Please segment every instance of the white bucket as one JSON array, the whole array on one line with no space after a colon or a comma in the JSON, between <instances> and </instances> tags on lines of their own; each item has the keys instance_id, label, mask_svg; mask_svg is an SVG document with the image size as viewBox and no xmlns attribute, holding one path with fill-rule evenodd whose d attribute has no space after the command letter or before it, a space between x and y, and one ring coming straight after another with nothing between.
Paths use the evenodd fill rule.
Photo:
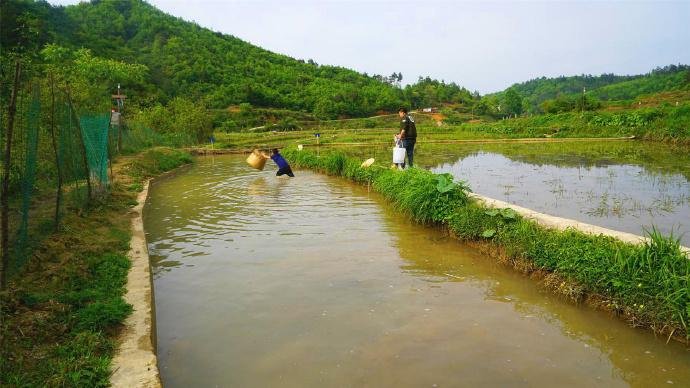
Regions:
<instances>
[{"instance_id":1,"label":"white bucket","mask_svg":"<svg viewBox=\"0 0 690 388\"><path fill-rule=\"evenodd\" d=\"M393 163L398 164L404 163L405 159L406 151L406 149L401 147L394 147L393 150Z\"/></svg>"}]
</instances>

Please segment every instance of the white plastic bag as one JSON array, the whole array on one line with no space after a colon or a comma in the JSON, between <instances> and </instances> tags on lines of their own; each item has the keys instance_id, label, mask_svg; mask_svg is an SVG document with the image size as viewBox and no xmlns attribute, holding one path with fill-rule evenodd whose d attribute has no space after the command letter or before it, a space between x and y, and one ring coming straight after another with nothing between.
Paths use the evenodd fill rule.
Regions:
<instances>
[{"instance_id":1,"label":"white plastic bag","mask_svg":"<svg viewBox=\"0 0 690 388\"><path fill-rule=\"evenodd\" d=\"M405 159L406 152L406 148L398 147L397 146L393 148L393 163L398 164L404 163Z\"/></svg>"}]
</instances>

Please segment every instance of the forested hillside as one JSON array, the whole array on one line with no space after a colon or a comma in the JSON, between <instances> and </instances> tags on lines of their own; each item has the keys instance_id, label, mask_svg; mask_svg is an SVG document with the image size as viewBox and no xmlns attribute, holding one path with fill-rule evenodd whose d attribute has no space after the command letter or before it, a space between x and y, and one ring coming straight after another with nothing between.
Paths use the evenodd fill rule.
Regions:
<instances>
[{"instance_id":1,"label":"forested hillside","mask_svg":"<svg viewBox=\"0 0 690 388\"><path fill-rule=\"evenodd\" d=\"M295 59L268 51L229 35L213 31L164 13L142 0L99 0L66 7L52 6L46 2L33 0L2 0L0 31L3 53L4 75L9 74L8 53L28 58L37 72L46 60L46 46L71 58L84 57L78 50L86 47L94 59L115 60L130 64L145 65L145 76L121 81L130 98L129 105L147 108L163 105L175 100L198 102L201 107L218 108L248 104L254 107L306 112L322 119L370 116L382 111L391 112L401 105L416 108L450 104L473 118L475 114L489 119L530 113L557 112L579 109L592 110L601 107L600 101L633 99L644 94L688 89L690 82L690 67L683 65L670 65L643 75L622 76L610 74L547 78L543 77L514 85L502 92L480 98L477 92L472 93L457 84L420 77L415 83L402 87L403 75L394 71L390 76L362 74L345 68L318 64L311 60ZM587 89L587 99L581 99L583 87ZM104 91L116 85L100 85Z\"/></svg>"},{"instance_id":2,"label":"forested hillside","mask_svg":"<svg viewBox=\"0 0 690 388\"><path fill-rule=\"evenodd\" d=\"M512 85L510 88L526 99L526 103L529 109L534 112L540 112L544 101L560 98L569 98L582 96L583 90L587 91L588 96L604 101L611 100L631 100L641 95L669 91L680 90L687 87L690 82L690 65L670 65L662 68L657 68L646 74L621 76L615 74L564 76L549 78L543 77ZM497 98L503 98L507 90L496 94Z\"/></svg>"},{"instance_id":3,"label":"forested hillside","mask_svg":"<svg viewBox=\"0 0 690 388\"><path fill-rule=\"evenodd\" d=\"M470 94L466 89L427 79L419 86L399 87L403 75L395 72L390 76L370 76L340 67L320 65L310 60L304 61L273 53L229 35L213 31L164 13L141 0L105 0L65 7L54 7L46 3L27 0L12 0L3 2L2 25L2 39L5 49L23 51L41 60L37 53L49 42L69 49L89 48L94 56L146 65L150 72L142 85L123 85L138 94L139 99L165 103L175 97L183 96L192 100L204 99L210 107L219 108L241 103L309 112L323 118L367 116L381 110L393 111L400 105L438 104L447 100L460 101L470 99Z\"/></svg>"}]
</instances>

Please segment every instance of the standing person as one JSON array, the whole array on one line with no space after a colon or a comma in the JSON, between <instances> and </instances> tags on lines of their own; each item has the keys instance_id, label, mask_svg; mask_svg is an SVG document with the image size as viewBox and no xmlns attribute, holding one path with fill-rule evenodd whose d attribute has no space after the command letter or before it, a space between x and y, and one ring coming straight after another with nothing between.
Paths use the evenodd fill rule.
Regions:
<instances>
[{"instance_id":1,"label":"standing person","mask_svg":"<svg viewBox=\"0 0 690 388\"><path fill-rule=\"evenodd\" d=\"M401 107L398 112L401 119L400 128L400 132L398 133L397 138L402 140L404 149L406 149L407 159L409 167L413 167L413 156L417 135L416 126L413 118L408 115L408 111L405 107ZM402 167L404 168L405 164L403 162Z\"/></svg>"},{"instance_id":2,"label":"standing person","mask_svg":"<svg viewBox=\"0 0 690 388\"><path fill-rule=\"evenodd\" d=\"M272 151L272 155L269 156L268 154L261 152L265 158L269 158L273 160L279 168L275 176L287 175L290 177L295 177L287 161L279 154L279 150L275 147Z\"/></svg>"}]
</instances>

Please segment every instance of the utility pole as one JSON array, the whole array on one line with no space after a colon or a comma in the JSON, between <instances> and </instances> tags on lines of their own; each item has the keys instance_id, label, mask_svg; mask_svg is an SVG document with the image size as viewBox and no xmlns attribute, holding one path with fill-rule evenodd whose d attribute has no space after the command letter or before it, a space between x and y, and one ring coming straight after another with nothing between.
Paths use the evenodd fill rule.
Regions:
<instances>
[{"instance_id":1,"label":"utility pole","mask_svg":"<svg viewBox=\"0 0 690 388\"><path fill-rule=\"evenodd\" d=\"M115 124L118 128L117 139L117 152L120 153L122 148L122 114L124 103L126 96L121 94L121 87L118 82L117 89L117 94L111 96L115 101L117 105L117 119ZM111 118L111 126L113 123L112 116Z\"/></svg>"}]
</instances>

